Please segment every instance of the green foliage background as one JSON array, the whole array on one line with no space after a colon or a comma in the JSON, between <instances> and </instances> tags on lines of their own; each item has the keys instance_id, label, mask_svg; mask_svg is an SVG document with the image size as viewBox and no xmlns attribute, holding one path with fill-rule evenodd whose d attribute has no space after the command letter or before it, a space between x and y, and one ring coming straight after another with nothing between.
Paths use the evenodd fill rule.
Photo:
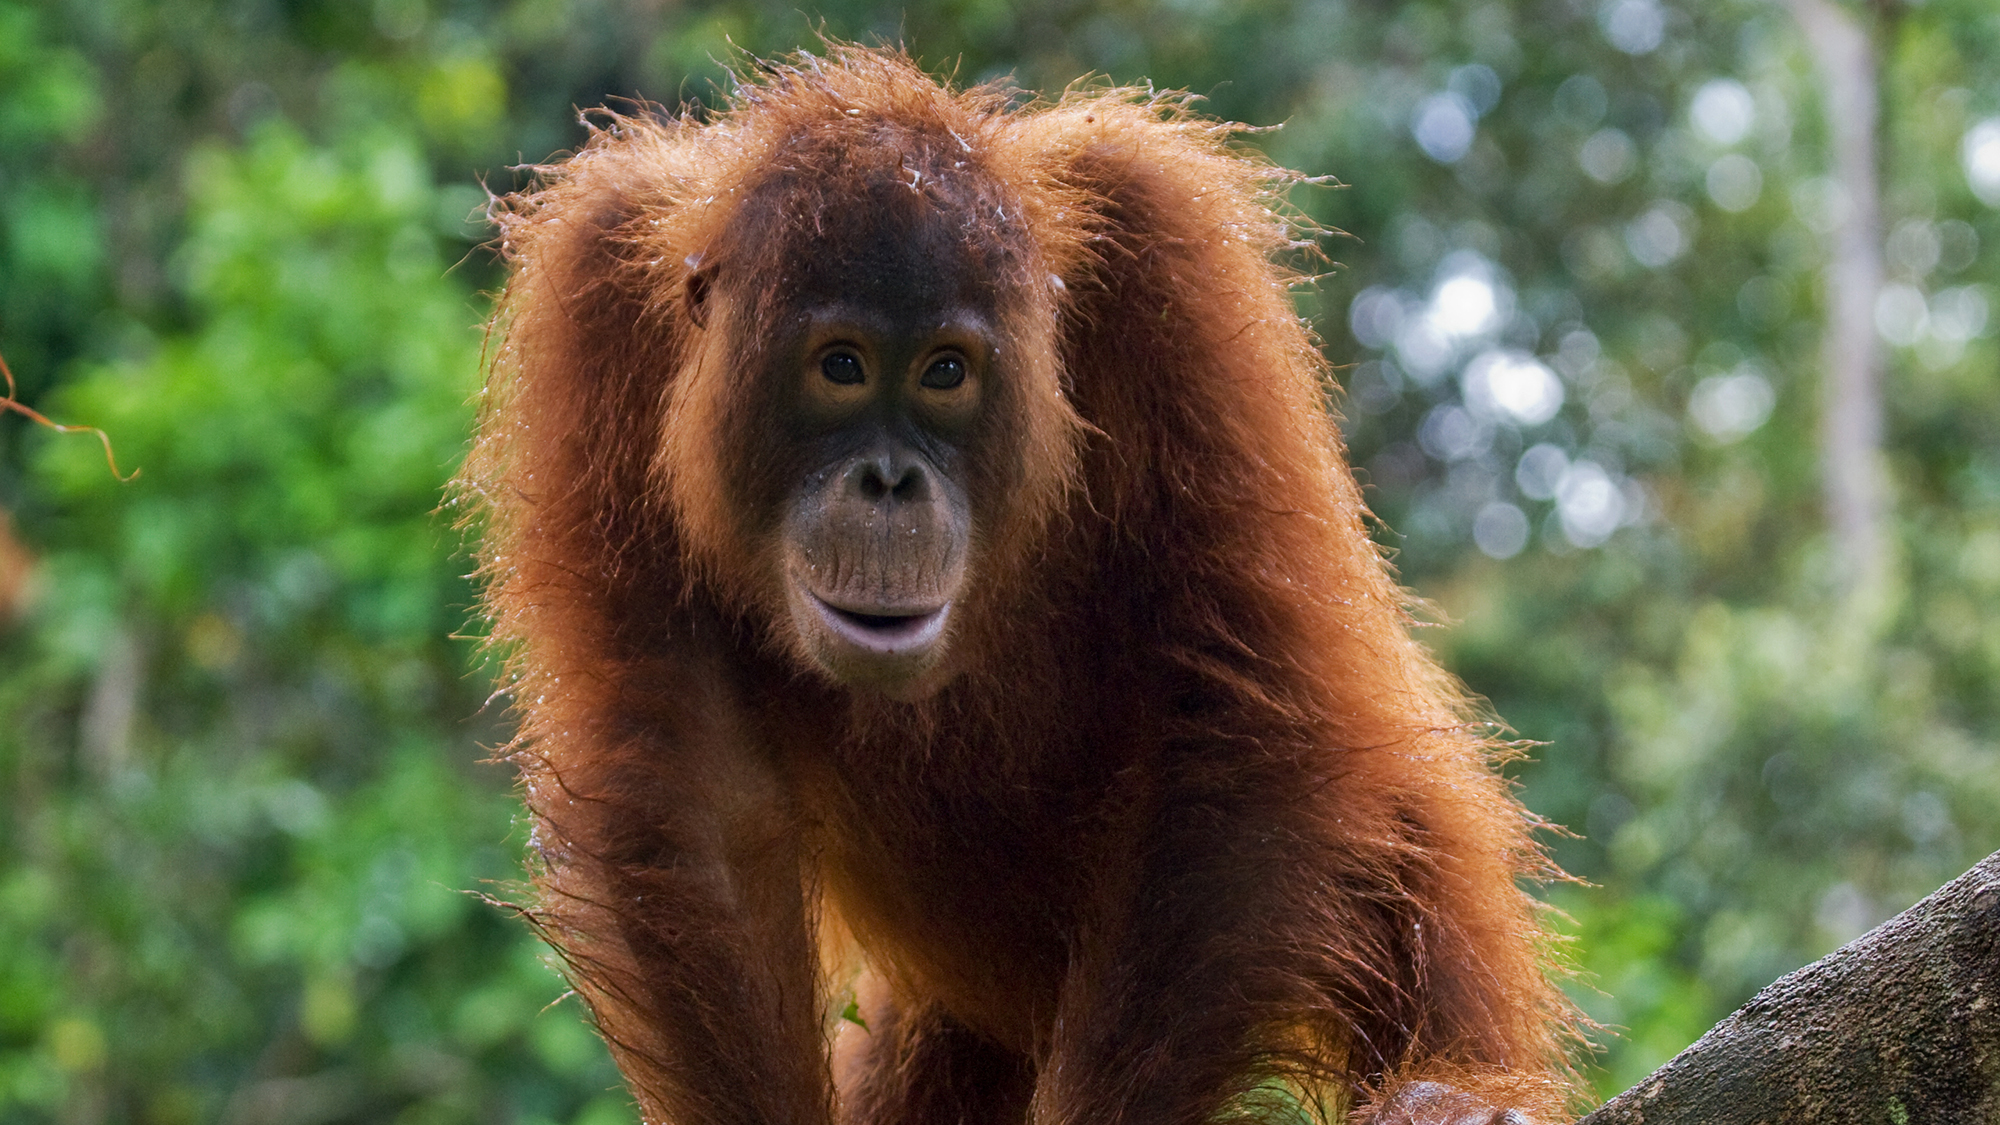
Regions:
<instances>
[{"instance_id":1,"label":"green foliage background","mask_svg":"<svg viewBox=\"0 0 2000 1125\"><path fill-rule=\"evenodd\" d=\"M1768 981L1900 909L2000 844L2000 367L1990 326L1889 348L1893 574L1864 606L1840 596L1819 501L1818 354L1828 166L1810 58L1777 1L1376 0L954 0L926 5L618 0L0 0L0 343L33 406L108 430L136 481L114 480L93 441L0 421L0 494L21 558L0 552L0 590L26 576L0 637L0 1120L11 1122L629 1122L615 1074L526 929L478 896L516 877L522 844L507 776L481 759L507 732L466 632L472 593L439 492L464 449L480 377L481 323L497 276L478 215L485 193L582 138L572 109L617 97L714 100L733 48L774 55L831 36L901 40L935 69L1055 91L1085 73L1196 91L1218 115L1283 129L1254 139L1279 162L1353 185L1300 192L1341 266L1300 297L1350 381L1347 432L1407 581L1455 623L1430 639L1523 737L1546 743L1519 775L1562 863L1590 883L1550 889L1574 925L1579 1001L1606 1024L1600 1088L1622 1090ZM1859 6L1882 62L1884 182L1893 278L1933 301L1999 297L2000 217L1967 180L1962 140L2000 107L2000 14L1983 0ZM1550 420L1477 418L1469 446L1438 437L1469 383L1431 375L1357 310L1357 294L1399 294L1405 322L1468 268L1504 306L1477 346L1539 357L1565 392ZM1602 468L1621 492L1618 529L1582 545L1514 466L1535 445ZM1774 393L1767 421L1725 439L1696 424L1704 380L1747 370ZM1749 132L1725 144L1690 114L1718 78L1751 95ZM1413 123L1444 94L1477 133L1449 163L1424 151ZM1524 548L1482 553L1474 525L1495 504L1527 518ZM1751 201L1709 188L1731 152L1758 169ZM1657 43L1636 51L1625 18L1657 19Z\"/></svg>"}]
</instances>

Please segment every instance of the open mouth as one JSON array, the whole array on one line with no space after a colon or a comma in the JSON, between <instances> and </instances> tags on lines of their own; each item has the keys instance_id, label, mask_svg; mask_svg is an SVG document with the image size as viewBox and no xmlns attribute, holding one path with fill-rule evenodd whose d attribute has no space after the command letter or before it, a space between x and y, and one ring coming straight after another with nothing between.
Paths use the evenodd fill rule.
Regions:
<instances>
[{"instance_id":1,"label":"open mouth","mask_svg":"<svg viewBox=\"0 0 2000 1125\"><path fill-rule=\"evenodd\" d=\"M837 607L814 595L812 600L821 617L834 633L851 644L871 652L887 655L897 655L919 650L929 645L941 635L950 603L931 610L912 613L867 612Z\"/></svg>"}]
</instances>

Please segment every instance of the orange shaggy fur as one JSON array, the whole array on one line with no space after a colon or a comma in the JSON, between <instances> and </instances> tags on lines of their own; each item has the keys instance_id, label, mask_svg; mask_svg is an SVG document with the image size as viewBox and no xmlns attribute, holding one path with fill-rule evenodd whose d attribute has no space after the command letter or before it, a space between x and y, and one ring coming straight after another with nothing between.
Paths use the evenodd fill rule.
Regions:
<instances>
[{"instance_id":1,"label":"orange shaggy fur","mask_svg":"<svg viewBox=\"0 0 2000 1125\"><path fill-rule=\"evenodd\" d=\"M1519 880L1551 873L1458 687L1408 635L1407 603L1366 531L1364 505L1324 406L1331 375L1294 308L1278 257L1296 248L1277 196L1294 179L1230 145L1231 128L1130 90L1093 90L1018 109L1004 90L949 91L895 53L838 47L767 71L708 120L603 115L584 149L496 210L511 268L479 436L460 485L481 506L487 608L522 720L515 750L535 824L536 921L568 963L649 1122L1176 1125L1268 1116L1279 1083L1340 1114L1414 1079L1435 1079L1535 1113L1560 1112L1569 1014L1545 975L1546 937ZM951 680L930 697L902 704L830 683L800 662L772 588L767 529L748 525L730 500L770 471L743 418L739 381L773 312L765 295L725 304L701 327L687 313L689 271L713 262L774 284L788 266L759 247L796 246L863 204L856 169L888 165L965 209L966 242L990 264L1022 375L1007 391L1008 440L987 465L1011 500L979 516ZM852 995L867 1029L838 1017Z\"/></svg>"}]
</instances>

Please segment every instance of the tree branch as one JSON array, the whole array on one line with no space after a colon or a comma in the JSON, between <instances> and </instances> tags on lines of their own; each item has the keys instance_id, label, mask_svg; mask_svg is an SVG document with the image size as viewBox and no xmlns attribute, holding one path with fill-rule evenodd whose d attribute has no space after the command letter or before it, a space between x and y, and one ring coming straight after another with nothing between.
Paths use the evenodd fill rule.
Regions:
<instances>
[{"instance_id":1,"label":"tree branch","mask_svg":"<svg viewBox=\"0 0 2000 1125\"><path fill-rule=\"evenodd\" d=\"M1896 1125L1930 1122L2000 1123L2000 853L1995 853L1953 882L1854 942L1769 986L1653 1075L1583 1119L1577 1125L1781 1125L1785 1123Z\"/></svg>"}]
</instances>

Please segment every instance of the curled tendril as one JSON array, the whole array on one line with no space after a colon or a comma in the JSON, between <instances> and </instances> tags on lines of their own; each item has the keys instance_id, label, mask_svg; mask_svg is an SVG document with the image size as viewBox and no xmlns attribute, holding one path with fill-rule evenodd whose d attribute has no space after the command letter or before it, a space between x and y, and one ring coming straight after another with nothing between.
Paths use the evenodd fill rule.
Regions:
<instances>
[{"instance_id":1,"label":"curled tendril","mask_svg":"<svg viewBox=\"0 0 2000 1125\"><path fill-rule=\"evenodd\" d=\"M0 409L19 414L38 424L64 434L81 432L90 433L98 438L103 447L108 466L114 477L122 483L128 483L140 476L140 470L136 468L129 474L120 473L109 437L103 430L96 427L58 423L19 401L17 397L17 383L3 356L0 356L0 376L5 376L6 394L0 397Z\"/></svg>"}]
</instances>

